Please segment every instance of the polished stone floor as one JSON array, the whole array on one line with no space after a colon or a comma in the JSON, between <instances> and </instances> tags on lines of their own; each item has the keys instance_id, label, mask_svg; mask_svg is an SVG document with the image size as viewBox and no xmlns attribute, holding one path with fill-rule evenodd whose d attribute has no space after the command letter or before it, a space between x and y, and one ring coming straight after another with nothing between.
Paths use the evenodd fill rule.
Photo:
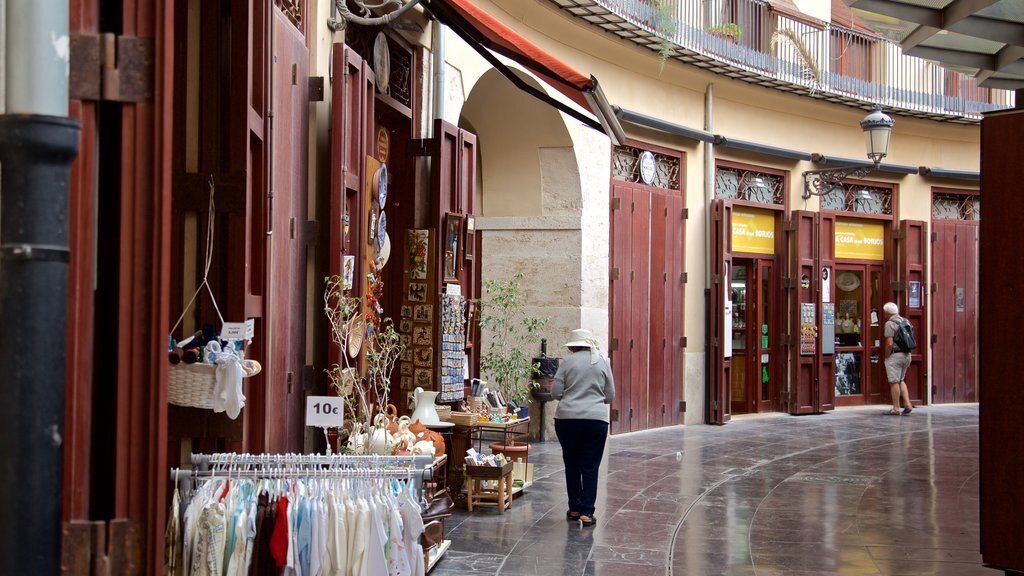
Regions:
<instances>
[{"instance_id":1,"label":"polished stone floor","mask_svg":"<svg viewBox=\"0 0 1024 576\"><path fill-rule=\"evenodd\" d=\"M855 574L1001 575L982 566L979 550L978 405L920 407L908 416L886 416L882 406L838 410L827 415L738 417L724 427L697 425L612 436L603 466L597 509L598 525L587 528L567 522L560 450L557 442L536 443L529 459L535 466L535 481L503 515L493 508L458 511L446 524L453 547L431 573L435 576L475 574L532 575L790 575Z\"/></svg>"}]
</instances>

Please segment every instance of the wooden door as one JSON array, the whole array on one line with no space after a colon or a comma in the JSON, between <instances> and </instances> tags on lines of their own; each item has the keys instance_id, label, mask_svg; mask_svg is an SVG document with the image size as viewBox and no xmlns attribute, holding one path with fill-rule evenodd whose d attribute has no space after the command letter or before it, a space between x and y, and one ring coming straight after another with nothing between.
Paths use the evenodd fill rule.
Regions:
<instances>
[{"instance_id":1,"label":"wooden door","mask_svg":"<svg viewBox=\"0 0 1024 576\"><path fill-rule=\"evenodd\" d=\"M654 192L651 196L650 227L650 344L650 358L648 364L647 428L675 425L679 422L679 403L682 398L683 366L682 318L683 302L683 201L681 196Z\"/></svg>"},{"instance_id":2,"label":"wooden door","mask_svg":"<svg viewBox=\"0 0 1024 576\"><path fill-rule=\"evenodd\" d=\"M731 219L731 205L720 199L714 199L711 204L711 252L710 313L709 326L711 367L706 394L706 421L710 424L724 424L731 419L731 393L730 384L732 380L731 345L732 306L730 281L732 270L732 258L728 248L728 241L732 226Z\"/></svg>"},{"instance_id":3,"label":"wooden door","mask_svg":"<svg viewBox=\"0 0 1024 576\"><path fill-rule=\"evenodd\" d=\"M927 224L922 221L900 221L900 235L902 240L899 245L899 285L903 290L898 301L901 315L911 322L919 344L911 355L911 363L905 379L911 401L915 404L927 403L928 397L927 392L929 347L926 336L928 332L926 312L927 308L927 287L926 254L928 241L927 236Z\"/></svg>"},{"instance_id":4,"label":"wooden door","mask_svg":"<svg viewBox=\"0 0 1024 576\"><path fill-rule=\"evenodd\" d=\"M788 402L788 411L792 414L808 414L820 411L820 394L819 363L823 362L818 339L815 335L807 333L808 329L804 320L804 312L812 313L816 327L820 316L818 292L815 287L821 284L812 280L819 277L816 273L818 269L817 249L818 243L818 214L807 211L793 211L791 217L789 246L790 256L790 277L788 283L791 320L789 333L791 342L791 388L785 396ZM809 282L803 283L799 280L805 275ZM825 355L830 362L831 356Z\"/></svg>"},{"instance_id":5,"label":"wooden door","mask_svg":"<svg viewBox=\"0 0 1024 576\"><path fill-rule=\"evenodd\" d=\"M978 289L978 250L979 226L977 221L939 220L934 222L933 265L934 295L932 305L932 336L933 346L932 377L932 401L936 403L973 402L978 401L977 327ZM919 337L919 347L928 343Z\"/></svg>"}]
</instances>

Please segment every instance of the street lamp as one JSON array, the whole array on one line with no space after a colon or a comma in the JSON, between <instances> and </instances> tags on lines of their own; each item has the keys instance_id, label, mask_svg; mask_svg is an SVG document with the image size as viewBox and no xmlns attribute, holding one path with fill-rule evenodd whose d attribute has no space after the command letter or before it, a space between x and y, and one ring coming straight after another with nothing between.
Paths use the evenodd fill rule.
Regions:
<instances>
[{"instance_id":1,"label":"street lamp","mask_svg":"<svg viewBox=\"0 0 1024 576\"><path fill-rule=\"evenodd\" d=\"M864 132L868 158L872 161L873 165L848 166L802 172L805 186L802 198L807 199L812 196L822 196L830 193L848 177L861 178L877 168L882 160L887 154L891 131L895 121L883 112L880 107L877 107L860 122L861 127Z\"/></svg>"}]
</instances>

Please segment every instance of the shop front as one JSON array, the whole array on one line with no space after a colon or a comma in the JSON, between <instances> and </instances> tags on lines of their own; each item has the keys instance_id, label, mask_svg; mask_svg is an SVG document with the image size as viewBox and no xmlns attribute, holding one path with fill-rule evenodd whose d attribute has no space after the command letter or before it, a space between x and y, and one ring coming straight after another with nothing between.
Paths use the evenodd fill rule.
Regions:
<instances>
[{"instance_id":1,"label":"shop front","mask_svg":"<svg viewBox=\"0 0 1024 576\"><path fill-rule=\"evenodd\" d=\"M899 221L893 212L895 189L874 183L845 183L822 198L822 212L794 211L792 240L795 304L792 331L799 336L792 353L793 385L789 398L789 412L794 414L819 413L839 407L887 403L890 399L884 368L884 304L890 301L898 303L900 314L912 322L916 334L924 334L926 224L918 221ZM926 402L925 384L928 346L919 346L914 352L906 380L913 403Z\"/></svg>"}]
</instances>

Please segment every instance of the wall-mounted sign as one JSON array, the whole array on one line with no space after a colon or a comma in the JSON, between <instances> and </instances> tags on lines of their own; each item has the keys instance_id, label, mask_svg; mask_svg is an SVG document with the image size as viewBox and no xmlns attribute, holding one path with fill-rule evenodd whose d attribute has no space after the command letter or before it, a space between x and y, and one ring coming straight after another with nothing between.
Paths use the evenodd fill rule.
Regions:
<instances>
[{"instance_id":1,"label":"wall-mounted sign","mask_svg":"<svg viewBox=\"0 0 1024 576\"><path fill-rule=\"evenodd\" d=\"M750 208L733 207L732 216L732 228L731 235L733 252L744 252L762 254L775 254L775 215L773 211Z\"/></svg>"},{"instance_id":2,"label":"wall-mounted sign","mask_svg":"<svg viewBox=\"0 0 1024 576\"><path fill-rule=\"evenodd\" d=\"M921 281L908 281L908 306L911 308L922 308L921 287Z\"/></svg>"},{"instance_id":3,"label":"wall-mounted sign","mask_svg":"<svg viewBox=\"0 0 1024 576\"><path fill-rule=\"evenodd\" d=\"M859 220L837 219L835 225L835 258L844 258L866 260L884 260L884 224Z\"/></svg>"},{"instance_id":4,"label":"wall-mounted sign","mask_svg":"<svg viewBox=\"0 0 1024 576\"><path fill-rule=\"evenodd\" d=\"M641 179L644 184L651 185L654 183L656 174L656 160L654 154L649 151L645 151L640 154L639 161L640 175Z\"/></svg>"}]
</instances>

